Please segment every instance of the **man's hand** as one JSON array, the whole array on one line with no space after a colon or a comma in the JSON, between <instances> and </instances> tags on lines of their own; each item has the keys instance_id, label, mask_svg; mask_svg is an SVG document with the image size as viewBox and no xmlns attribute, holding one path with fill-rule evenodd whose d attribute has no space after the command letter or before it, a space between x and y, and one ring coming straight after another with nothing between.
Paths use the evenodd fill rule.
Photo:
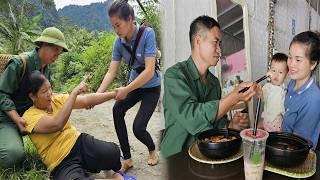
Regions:
<instances>
[{"instance_id":1,"label":"man's hand","mask_svg":"<svg viewBox=\"0 0 320 180\"><path fill-rule=\"evenodd\" d=\"M21 132L21 133L25 134L23 133L27 133L26 126L26 122L24 118L20 117L20 116L17 112L16 110L12 110L10 111L6 111L6 113L9 117L18 127Z\"/></svg>"},{"instance_id":2,"label":"man's hand","mask_svg":"<svg viewBox=\"0 0 320 180\"><path fill-rule=\"evenodd\" d=\"M232 93L236 93L237 95L238 102L239 101L244 101L246 102L250 100L256 93L257 84L255 82L249 81L248 82L244 82L235 87L235 88L232 92ZM245 88L249 88L248 87L250 88L244 92L240 93L238 92Z\"/></svg>"},{"instance_id":3,"label":"man's hand","mask_svg":"<svg viewBox=\"0 0 320 180\"><path fill-rule=\"evenodd\" d=\"M27 133L26 126L26 121L21 117L20 117L16 119L15 122L19 129L21 133Z\"/></svg>"},{"instance_id":4,"label":"man's hand","mask_svg":"<svg viewBox=\"0 0 320 180\"><path fill-rule=\"evenodd\" d=\"M241 130L245 129L249 127L249 125L250 121L249 123L248 113L246 113L236 112L234 115L232 120L229 126L231 128L232 128L236 129Z\"/></svg>"}]
</instances>

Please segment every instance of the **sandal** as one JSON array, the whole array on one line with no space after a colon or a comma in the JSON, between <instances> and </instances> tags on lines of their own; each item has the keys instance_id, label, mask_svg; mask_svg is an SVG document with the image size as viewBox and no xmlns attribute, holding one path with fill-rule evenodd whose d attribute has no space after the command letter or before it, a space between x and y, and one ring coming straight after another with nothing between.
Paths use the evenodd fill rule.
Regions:
<instances>
[{"instance_id":1,"label":"sandal","mask_svg":"<svg viewBox=\"0 0 320 180\"><path fill-rule=\"evenodd\" d=\"M125 173L119 170L119 171L116 172L119 173L122 177L123 175L124 180L137 180L136 176L132 176Z\"/></svg>"}]
</instances>

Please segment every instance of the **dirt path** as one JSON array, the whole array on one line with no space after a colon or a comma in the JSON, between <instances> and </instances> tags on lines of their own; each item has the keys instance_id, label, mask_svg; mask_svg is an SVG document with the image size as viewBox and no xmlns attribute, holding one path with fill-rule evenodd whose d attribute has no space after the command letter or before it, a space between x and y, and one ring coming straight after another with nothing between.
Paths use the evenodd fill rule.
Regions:
<instances>
[{"instance_id":1,"label":"dirt path","mask_svg":"<svg viewBox=\"0 0 320 180\"><path fill-rule=\"evenodd\" d=\"M113 100L97 106L90 110L74 110L71 116L72 122L75 127L81 132L85 132L94 136L98 139L114 142L119 144L116 133L114 127L112 113L112 109L114 102ZM166 169L164 160L160 160L159 164L155 166L151 166L147 165L147 161L148 151L146 147L139 141L135 137L132 131L132 125L135 115L140 105L139 103L127 112L126 116L126 120L132 157L134 162L134 167L128 171L128 174L136 175L138 180L162 180L167 179L166 174ZM159 148L159 141L160 119L160 112L155 111L149 123L147 128L151 135L157 146L157 151Z\"/></svg>"}]
</instances>

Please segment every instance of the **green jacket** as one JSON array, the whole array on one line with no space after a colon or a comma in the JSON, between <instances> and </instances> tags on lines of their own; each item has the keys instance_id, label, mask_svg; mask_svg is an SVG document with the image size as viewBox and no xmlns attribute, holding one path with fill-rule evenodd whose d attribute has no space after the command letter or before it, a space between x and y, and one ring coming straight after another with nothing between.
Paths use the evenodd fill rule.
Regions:
<instances>
[{"instance_id":1,"label":"green jacket","mask_svg":"<svg viewBox=\"0 0 320 180\"><path fill-rule=\"evenodd\" d=\"M21 78L22 72L23 64L19 56L14 56L7 64L4 71L0 76L0 121L11 121L4 111L17 110L21 117L24 112L32 105L32 101L28 98L27 91L29 86L28 77L32 71L37 70L41 70L40 61L38 53L35 48L33 51L22 54L26 60L26 70L23 78ZM44 67L44 73L47 78L49 77L49 71L48 67Z\"/></svg>"},{"instance_id":2,"label":"green jacket","mask_svg":"<svg viewBox=\"0 0 320 180\"><path fill-rule=\"evenodd\" d=\"M163 101L165 121L165 130L163 140L160 147L161 153L165 158L180 152L188 148L191 144L195 142L196 138L199 133L212 128L221 128L225 126L227 117L225 116L217 122L214 121L218 111L219 105L219 101L221 97L221 88L218 79L208 71L206 86L201 80L199 73L191 57L188 60L178 63L167 70L164 76L164 94Z\"/></svg>"}]
</instances>

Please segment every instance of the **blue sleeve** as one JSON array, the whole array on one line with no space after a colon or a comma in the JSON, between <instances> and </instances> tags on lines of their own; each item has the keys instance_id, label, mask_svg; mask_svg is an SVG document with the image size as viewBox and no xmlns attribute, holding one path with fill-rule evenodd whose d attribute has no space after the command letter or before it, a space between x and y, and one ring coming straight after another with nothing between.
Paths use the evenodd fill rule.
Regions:
<instances>
[{"instance_id":1,"label":"blue sleeve","mask_svg":"<svg viewBox=\"0 0 320 180\"><path fill-rule=\"evenodd\" d=\"M145 57L156 57L156 51L157 53L156 44L155 33L153 29L151 28L146 28L144 34L145 32L145 37L146 41L145 39L144 53Z\"/></svg>"},{"instance_id":2,"label":"blue sleeve","mask_svg":"<svg viewBox=\"0 0 320 180\"><path fill-rule=\"evenodd\" d=\"M122 57L121 52L121 41L119 37L117 37L114 43L114 45L112 51L112 60L119 61L121 61Z\"/></svg>"},{"instance_id":3,"label":"blue sleeve","mask_svg":"<svg viewBox=\"0 0 320 180\"><path fill-rule=\"evenodd\" d=\"M309 120L305 122L307 127L303 129L299 130L301 131L300 133L304 135L302 136L310 137L310 141L311 140L313 145L313 149L316 149L320 132L320 113L319 109L320 99L318 98L316 98L312 101L311 99L306 106L304 106L302 110L304 112L300 115L303 117L307 117L307 120Z\"/></svg>"}]
</instances>

